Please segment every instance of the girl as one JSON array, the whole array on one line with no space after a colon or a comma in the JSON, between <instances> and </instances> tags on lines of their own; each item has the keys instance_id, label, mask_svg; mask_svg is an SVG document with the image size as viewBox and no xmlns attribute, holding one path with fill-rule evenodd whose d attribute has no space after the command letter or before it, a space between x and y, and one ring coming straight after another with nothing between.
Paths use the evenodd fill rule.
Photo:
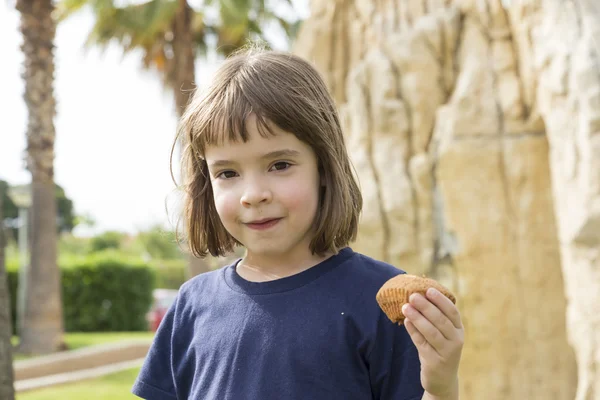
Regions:
<instances>
[{"instance_id":1,"label":"girl","mask_svg":"<svg viewBox=\"0 0 600 400\"><path fill-rule=\"evenodd\" d=\"M404 271L355 252L347 246L356 236L362 200L344 142L337 111L321 77L309 63L289 53L252 50L232 56L223 64L206 93L197 92L182 118L180 133L187 144L183 159L187 179L184 215L191 249L196 256L221 256L242 245L246 256L227 267L197 276L182 285L177 299L163 320L132 391L144 399L272 399L349 400L384 399L407 400L458 400L458 368L463 342L463 328L457 308L433 288L424 296L414 294L405 310L405 327L392 324L378 307L375 294L387 280Z\"/></svg>"}]
</instances>

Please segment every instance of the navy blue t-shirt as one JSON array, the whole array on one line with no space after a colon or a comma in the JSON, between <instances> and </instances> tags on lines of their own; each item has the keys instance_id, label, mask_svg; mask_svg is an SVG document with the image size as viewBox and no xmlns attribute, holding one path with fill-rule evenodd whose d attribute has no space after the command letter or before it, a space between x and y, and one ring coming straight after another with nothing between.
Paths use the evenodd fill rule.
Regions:
<instances>
[{"instance_id":1,"label":"navy blue t-shirt","mask_svg":"<svg viewBox=\"0 0 600 400\"><path fill-rule=\"evenodd\" d=\"M403 271L345 248L336 255L299 274L269 282L250 282L237 275L236 263L215 271L199 275L182 285L177 299L166 315L157 332L144 364L132 390L134 394L149 400L193 399L212 400L267 400L271 399L350 400L384 399L405 400L420 400L423 394L420 378L420 364L416 349L404 327L392 323L380 309L376 301L376 293L387 280Z\"/></svg>"}]
</instances>

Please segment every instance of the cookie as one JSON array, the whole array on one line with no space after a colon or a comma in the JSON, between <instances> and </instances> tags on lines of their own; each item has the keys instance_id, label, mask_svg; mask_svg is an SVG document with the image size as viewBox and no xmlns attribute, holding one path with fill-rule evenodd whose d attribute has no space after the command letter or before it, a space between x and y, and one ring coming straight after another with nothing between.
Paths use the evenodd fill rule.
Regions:
<instances>
[{"instance_id":1,"label":"cookie","mask_svg":"<svg viewBox=\"0 0 600 400\"><path fill-rule=\"evenodd\" d=\"M376 299L380 307L389 319L393 322L402 325L404 321L405 317L402 311L402 306L409 302L410 295L414 293L419 293L424 296L428 288L433 287L442 293L454 303L456 303L456 298L449 290L433 279L406 274L401 274L390 279L381 287L376 296Z\"/></svg>"}]
</instances>

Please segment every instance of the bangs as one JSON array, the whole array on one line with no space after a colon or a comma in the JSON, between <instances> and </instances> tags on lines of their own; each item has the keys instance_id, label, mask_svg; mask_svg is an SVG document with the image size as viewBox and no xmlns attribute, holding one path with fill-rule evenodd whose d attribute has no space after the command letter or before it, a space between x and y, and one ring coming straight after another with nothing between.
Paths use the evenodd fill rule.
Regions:
<instances>
[{"instance_id":1,"label":"bangs","mask_svg":"<svg viewBox=\"0 0 600 400\"><path fill-rule=\"evenodd\" d=\"M247 127L249 117L254 114L258 132L264 138L276 135L270 125L275 122L269 120L261 106L250 101L239 81L234 78L222 89L222 93L215 93L210 102L205 104L211 109L204 120L197 120L194 129L194 141L203 156L206 146L221 146L229 141L236 142L241 141L246 142L250 139Z\"/></svg>"}]
</instances>

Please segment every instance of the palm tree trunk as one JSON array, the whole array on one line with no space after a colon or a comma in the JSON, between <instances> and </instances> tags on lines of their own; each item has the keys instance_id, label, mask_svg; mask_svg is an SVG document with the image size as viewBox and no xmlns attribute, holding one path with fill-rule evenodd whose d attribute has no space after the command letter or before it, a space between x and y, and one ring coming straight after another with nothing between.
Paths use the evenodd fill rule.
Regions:
<instances>
[{"instance_id":1,"label":"palm tree trunk","mask_svg":"<svg viewBox=\"0 0 600 400\"><path fill-rule=\"evenodd\" d=\"M7 400L14 400L14 389L13 382L14 376L12 362L12 353L11 338L12 328L10 312L10 297L8 291L7 279L5 267L5 258L4 251L5 245L3 221L3 216L2 212L3 208L3 194L0 189L0 399Z\"/></svg>"},{"instance_id":2,"label":"palm tree trunk","mask_svg":"<svg viewBox=\"0 0 600 400\"><path fill-rule=\"evenodd\" d=\"M174 75L175 79L174 92L178 116L182 115L190 99L195 81L195 52L191 24L192 10L186 0L178 0L179 5L173 23L173 57L175 71Z\"/></svg>"},{"instance_id":3,"label":"palm tree trunk","mask_svg":"<svg viewBox=\"0 0 600 400\"><path fill-rule=\"evenodd\" d=\"M191 23L192 10L187 1L188 0L178 0L179 6L173 21L173 64L175 69L174 74L174 92L177 114L180 118L190 100L194 86L195 78L195 54ZM201 273L209 271L208 263L203 259L198 258L189 253L188 258L188 279ZM179 146L184 146L181 142Z\"/></svg>"},{"instance_id":4,"label":"palm tree trunk","mask_svg":"<svg viewBox=\"0 0 600 400\"><path fill-rule=\"evenodd\" d=\"M28 154L27 163L32 176L31 241L31 262L27 277L27 292L20 346L20 351L27 353L46 353L55 351L63 346L63 319L60 280L60 274L57 264L57 240L56 201L53 170L55 131L53 119L55 114L55 102L53 90L54 68L53 50L56 25L51 15L54 8L51 0L17 0L16 6L22 16L20 29L23 36L24 70L25 91L24 98L28 108L27 147Z\"/></svg>"}]
</instances>

